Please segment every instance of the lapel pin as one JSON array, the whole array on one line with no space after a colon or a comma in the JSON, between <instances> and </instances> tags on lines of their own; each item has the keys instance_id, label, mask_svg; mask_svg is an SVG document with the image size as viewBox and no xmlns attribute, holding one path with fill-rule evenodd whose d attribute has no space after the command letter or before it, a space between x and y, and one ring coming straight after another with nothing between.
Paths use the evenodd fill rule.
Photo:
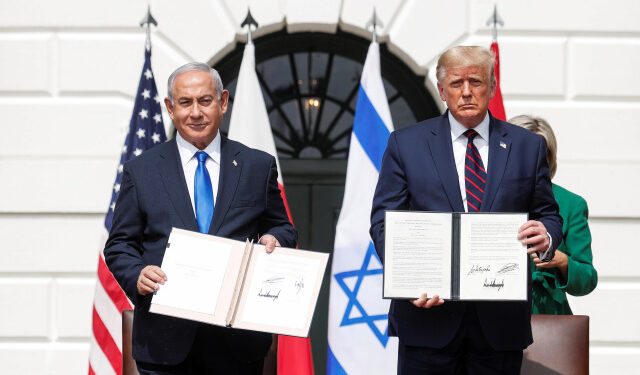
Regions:
<instances>
[{"instance_id":1,"label":"lapel pin","mask_svg":"<svg viewBox=\"0 0 640 375\"><path fill-rule=\"evenodd\" d=\"M233 164L236 168L238 164L237 164L236 160L233 160Z\"/></svg>"},{"instance_id":2,"label":"lapel pin","mask_svg":"<svg viewBox=\"0 0 640 375\"><path fill-rule=\"evenodd\" d=\"M506 144L504 142L500 142L500 147L503 147L501 148L506 149Z\"/></svg>"}]
</instances>

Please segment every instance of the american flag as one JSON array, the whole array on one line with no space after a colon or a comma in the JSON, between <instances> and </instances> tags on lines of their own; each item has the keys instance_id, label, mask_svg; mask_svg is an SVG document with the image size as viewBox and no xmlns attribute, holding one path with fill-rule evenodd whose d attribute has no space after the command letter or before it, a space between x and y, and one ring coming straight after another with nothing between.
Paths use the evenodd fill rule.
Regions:
<instances>
[{"instance_id":1,"label":"american flag","mask_svg":"<svg viewBox=\"0 0 640 375\"><path fill-rule=\"evenodd\" d=\"M98 280L95 291L89 361L89 374L122 374L122 347L121 318L122 310L132 308L131 304L111 273L108 269L101 250L98 265ZM146 45L145 60L139 83L129 127L122 151L108 211L105 220L105 226L107 233L111 229L114 210L121 186L123 166L125 162L139 155L146 150L167 141L162 118L161 105L162 100L158 94L150 62L151 52L150 44Z\"/></svg>"}]
</instances>

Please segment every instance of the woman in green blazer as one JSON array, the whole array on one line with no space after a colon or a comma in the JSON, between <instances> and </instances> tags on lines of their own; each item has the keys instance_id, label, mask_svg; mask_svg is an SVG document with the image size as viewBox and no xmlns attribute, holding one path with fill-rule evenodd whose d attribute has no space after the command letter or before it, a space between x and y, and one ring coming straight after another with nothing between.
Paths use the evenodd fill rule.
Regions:
<instances>
[{"instance_id":1,"label":"woman in green blazer","mask_svg":"<svg viewBox=\"0 0 640 375\"><path fill-rule=\"evenodd\" d=\"M552 188L556 200L559 206L559 212L563 219L563 241L557 249L554 257L550 262L544 263L533 253L532 262L533 297L532 310L533 314L545 314L572 315L565 293L575 296L583 296L594 290L597 284L597 273L592 263L591 236L588 224L588 209L586 201L581 197L553 183ZM552 129L544 119L525 115L510 118L509 122L527 129L543 137L547 145L547 158L552 179L556 170L556 157L557 143Z\"/></svg>"}]
</instances>

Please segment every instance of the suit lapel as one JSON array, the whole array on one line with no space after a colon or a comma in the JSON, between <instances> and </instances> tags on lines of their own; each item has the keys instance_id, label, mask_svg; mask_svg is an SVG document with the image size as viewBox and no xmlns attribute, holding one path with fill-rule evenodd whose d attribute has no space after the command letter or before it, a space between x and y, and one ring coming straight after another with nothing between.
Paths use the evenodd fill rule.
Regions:
<instances>
[{"instance_id":1,"label":"suit lapel","mask_svg":"<svg viewBox=\"0 0 640 375\"><path fill-rule=\"evenodd\" d=\"M209 230L209 234L216 234L219 230L226 214L234 197L240 175L243 167L242 162L236 155L241 151L233 143L228 141L225 137L221 136L221 146L220 173L218 187L218 191L215 204L214 215L211 226Z\"/></svg>"},{"instance_id":2,"label":"suit lapel","mask_svg":"<svg viewBox=\"0 0 640 375\"><path fill-rule=\"evenodd\" d=\"M180 159L175 137L168 142L170 146L165 148L159 155L163 159L158 167L165 189L172 203L177 214L180 218L185 228L194 231L198 231L197 223L186 184L184 173Z\"/></svg>"},{"instance_id":3,"label":"suit lapel","mask_svg":"<svg viewBox=\"0 0 640 375\"><path fill-rule=\"evenodd\" d=\"M490 120L489 151L489 160L487 174L487 182L482 204L480 208L480 212L490 212L492 207L494 198L502 180L510 151L511 143L509 138L507 129L491 115Z\"/></svg>"},{"instance_id":4,"label":"suit lapel","mask_svg":"<svg viewBox=\"0 0 640 375\"><path fill-rule=\"evenodd\" d=\"M450 127L448 119L448 110L440 118L440 123L435 127L429 130L427 136L427 144L430 151L439 176L453 211L458 212L464 212L458 177L456 168L451 139Z\"/></svg>"}]
</instances>

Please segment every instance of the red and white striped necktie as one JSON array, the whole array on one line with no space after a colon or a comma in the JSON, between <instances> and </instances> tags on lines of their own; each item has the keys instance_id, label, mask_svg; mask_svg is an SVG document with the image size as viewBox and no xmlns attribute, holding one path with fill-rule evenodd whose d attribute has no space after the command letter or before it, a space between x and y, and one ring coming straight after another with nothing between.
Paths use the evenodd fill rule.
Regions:
<instances>
[{"instance_id":1,"label":"red and white striped necktie","mask_svg":"<svg viewBox=\"0 0 640 375\"><path fill-rule=\"evenodd\" d=\"M468 212L478 212L480 209L485 188L487 174L478 150L473 142L474 138L479 134L474 130L469 128L464 134L468 139L465 160L465 184L467 203Z\"/></svg>"}]
</instances>

